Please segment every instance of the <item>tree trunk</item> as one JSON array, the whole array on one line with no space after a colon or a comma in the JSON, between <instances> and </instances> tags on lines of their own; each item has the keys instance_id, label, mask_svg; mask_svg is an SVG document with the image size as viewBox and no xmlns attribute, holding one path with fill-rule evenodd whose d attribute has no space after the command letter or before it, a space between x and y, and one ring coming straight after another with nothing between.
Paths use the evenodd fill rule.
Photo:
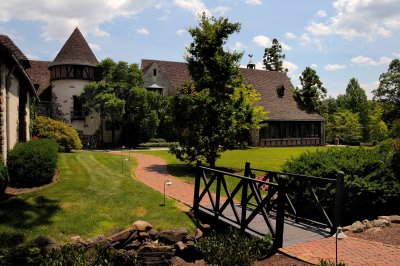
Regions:
<instances>
[{"instance_id":1,"label":"tree trunk","mask_svg":"<svg viewBox=\"0 0 400 266\"><path fill-rule=\"evenodd\" d=\"M115 123L113 119L112 122L112 147L115 148Z\"/></svg>"}]
</instances>

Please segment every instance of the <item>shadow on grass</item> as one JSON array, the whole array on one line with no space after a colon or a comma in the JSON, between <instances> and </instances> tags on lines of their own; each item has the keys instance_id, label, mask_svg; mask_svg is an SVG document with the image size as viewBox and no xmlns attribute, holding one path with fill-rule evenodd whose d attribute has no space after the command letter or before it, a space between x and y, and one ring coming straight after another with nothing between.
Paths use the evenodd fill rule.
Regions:
<instances>
[{"instance_id":1,"label":"shadow on grass","mask_svg":"<svg viewBox=\"0 0 400 266\"><path fill-rule=\"evenodd\" d=\"M35 226L49 225L52 223L51 218L54 214L61 210L58 201L49 199L42 196L34 197L33 203L28 202L27 199L23 199L15 197L8 199L0 204L0 227L7 226L17 230L32 230ZM5 242L9 242L7 246L17 245L23 242L26 238L21 234L9 234L6 232L0 232L0 237L1 241L0 246L6 245Z\"/></svg>"}]
</instances>

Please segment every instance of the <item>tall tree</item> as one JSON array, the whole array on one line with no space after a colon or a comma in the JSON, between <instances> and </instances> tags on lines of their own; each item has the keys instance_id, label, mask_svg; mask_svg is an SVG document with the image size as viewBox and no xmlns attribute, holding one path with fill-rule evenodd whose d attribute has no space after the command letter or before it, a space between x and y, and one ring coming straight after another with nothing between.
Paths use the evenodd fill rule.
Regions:
<instances>
[{"instance_id":1,"label":"tall tree","mask_svg":"<svg viewBox=\"0 0 400 266\"><path fill-rule=\"evenodd\" d=\"M187 60L190 73L193 81L182 88L179 93L172 100L172 105L171 115L178 134L179 147L170 150L178 159L190 162L203 158L210 166L215 166L215 163L221 152L243 142L241 135L251 128L256 128L260 122L266 118L266 114L261 107L254 107L253 103L260 98L253 88L244 84L238 67L242 54L226 51L224 45L231 34L239 32L241 24L229 22L226 18L207 17L204 13L200 18L200 23L198 27L188 29L194 40L187 49Z\"/></svg>"},{"instance_id":2,"label":"tall tree","mask_svg":"<svg viewBox=\"0 0 400 266\"><path fill-rule=\"evenodd\" d=\"M370 120L368 127L369 132L370 140L375 141L381 141L387 138L388 136L389 131L387 126L383 120L382 121L383 109L379 103L375 102L371 104L371 108L369 118L369 122Z\"/></svg>"},{"instance_id":3,"label":"tall tree","mask_svg":"<svg viewBox=\"0 0 400 266\"><path fill-rule=\"evenodd\" d=\"M282 60L286 57L285 56L282 52L282 48L277 39L273 39L272 44L272 46L268 48L265 48L265 50L263 58L263 63L266 70L284 72L288 69L284 69Z\"/></svg>"},{"instance_id":4,"label":"tall tree","mask_svg":"<svg viewBox=\"0 0 400 266\"><path fill-rule=\"evenodd\" d=\"M301 88L296 88L296 94L297 98L308 111L312 112L316 112L320 114L324 113L323 112L322 107L322 101L326 96L327 91L320 79L315 70L310 67L306 67L301 76L300 75Z\"/></svg>"},{"instance_id":5,"label":"tall tree","mask_svg":"<svg viewBox=\"0 0 400 266\"><path fill-rule=\"evenodd\" d=\"M362 129L362 125L360 124L358 114L355 114L350 111L346 109L343 109L338 111L333 115L333 119L328 123L327 130L328 134L327 137L328 141L333 142L337 138L341 143L351 144L352 142L359 141L361 138Z\"/></svg>"},{"instance_id":6,"label":"tall tree","mask_svg":"<svg viewBox=\"0 0 400 266\"><path fill-rule=\"evenodd\" d=\"M374 97L378 101L383 103L384 112L383 117L386 122L390 124L395 120L400 118L400 59L394 59L390 64L387 72L381 74L379 80L379 87L373 91Z\"/></svg>"}]
</instances>

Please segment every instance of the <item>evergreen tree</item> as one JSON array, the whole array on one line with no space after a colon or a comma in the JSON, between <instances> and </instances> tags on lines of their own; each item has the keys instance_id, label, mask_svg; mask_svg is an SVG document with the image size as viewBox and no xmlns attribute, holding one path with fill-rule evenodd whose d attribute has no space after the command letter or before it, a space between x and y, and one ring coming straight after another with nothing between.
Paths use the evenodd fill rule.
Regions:
<instances>
[{"instance_id":1,"label":"evergreen tree","mask_svg":"<svg viewBox=\"0 0 400 266\"><path fill-rule=\"evenodd\" d=\"M284 68L282 59L286 58L285 57L285 56L282 52L282 48L277 39L273 39L271 48L265 48L265 50L263 58L263 63L266 70L284 72L288 70Z\"/></svg>"},{"instance_id":2,"label":"evergreen tree","mask_svg":"<svg viewBox=\"0 0 400 266\"><path fill-rule=\"evenodd\" d=\"M296 88L296 96L298 101L310 112L315 112L323 114L322 101L326 96L327 91L320 79L315 70L310 67L306 67L301 76L300 75L301 88Z\"/></svg>"}]
</instances>

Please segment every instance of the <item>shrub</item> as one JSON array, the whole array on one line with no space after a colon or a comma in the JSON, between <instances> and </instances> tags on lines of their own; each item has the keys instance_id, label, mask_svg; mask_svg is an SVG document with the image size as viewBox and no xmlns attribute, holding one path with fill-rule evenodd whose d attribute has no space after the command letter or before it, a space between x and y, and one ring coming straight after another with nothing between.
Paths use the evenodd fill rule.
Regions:
<instances>
[{"instance_id":1,"label":"shrub","mask_svg":"<svg viewBox=\"0 0 400 266\"><path fill-rule=\"evenodd\" d=\"M265 257L270 251L272 247L270 235L263 239L252 236L242 234L236 229L230 227L224 232L218 232L214 231L209 235L201 239L196 243L196 247L203 255L205 260L208 264L224 266L225 265L252 265L255 260Z\"/></svg>"},{"instance_id":2,"label":"shrub","mask_svg":"<svg viewBox=\"0 0 400 266\"><path fill-rule=\"evenodd\" d=\"M54 175L57 164L58 153L57 155L58 145L54 140L46 139L37 139L24 143L19 143L9 152L7 162L10 179L10 185L14 187L31 187L43 185L51 182Z\"/></svg>"},{"instance_id":3,"label":"shrub","mask_svg":"<svg viewBox=\"0 0 400 266\"><path fill-rule=\"evenodd\" d=\"M82 144L77 132L77 131L63 122L56 120L43 116L39 116L35 119L34 124L33 135L41 138L45 138L54 139L60 146L62 151L69 152L72 148L77 150L82 149Z\"/></svg>"},{"instance_id":4,"label":"shrub","mask_svg":"<svg viewBox=\"0 0 400 266\"><path fill-rule=\"evenodd\" d=\"M6 167L3 161L3 160L0 159L0 197L4 192L8 184L9 180L8 172Z\"/></svg>"},{"instance_id":5,"label":"shrub","mask_svg":"<svg viewBox=\"0 0 400 266\"><path fill-rule=\"evenodd\" d=\"M167 147L176 146L180 143L176 142L145 142L147 143L142 143L137 146L144 148L155 147Z\"/></svg>"},{"instance_id":6,"label":"shrub","mask_svg":"<svg viewBox=\"0 0 400 266\"><path fill-rule=\"evenodd\" d=\"M380 215L397 212L400 199L400 180L396 179L392 163L393 157L395 153L393 144L389 142L385 142L374 148L332 148L324 151L308 152L286 162L283 168L283 172L296 173L306 175L333 178L339 170L345 173L344 179L343 221L347 223L367 218L370 219ZM315 217L316 213L315 202L311 201L305 185L299 182L292 182L289 189L294 195L295 208L299 212ZM315 189L317 195L326 192L331 196L324 199L320 197L320 202L333 218L333 209L334 186L331 188L321 181L313 181L320 186Z\"/></svg>"}]
</instances>

